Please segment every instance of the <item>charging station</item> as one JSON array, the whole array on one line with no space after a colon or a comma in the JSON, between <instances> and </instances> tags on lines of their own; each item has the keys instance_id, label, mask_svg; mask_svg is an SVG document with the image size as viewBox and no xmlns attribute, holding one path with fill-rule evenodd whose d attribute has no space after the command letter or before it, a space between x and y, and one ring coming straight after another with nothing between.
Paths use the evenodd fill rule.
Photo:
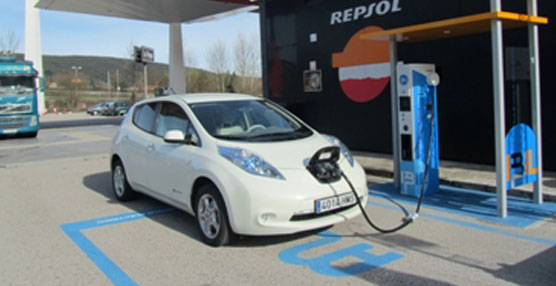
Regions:
<instances>
[{"instance_id":1,"label":"charging station","mask_svg":"<svg viewBox=\"0 0 556 286\"><path fill-rule=\"evenodd\" d=\"M424 188L424 195L428 195L439 191L439 160L438 125L436 87L439 83L439 76L435 72L435 66L431 64L407 64L399 63L397 67L398 113L397 111L399 138L398 143L401 177L400 192L405 195L417 197L421 196L421 189Z\"/></svg>"}]
</instances>

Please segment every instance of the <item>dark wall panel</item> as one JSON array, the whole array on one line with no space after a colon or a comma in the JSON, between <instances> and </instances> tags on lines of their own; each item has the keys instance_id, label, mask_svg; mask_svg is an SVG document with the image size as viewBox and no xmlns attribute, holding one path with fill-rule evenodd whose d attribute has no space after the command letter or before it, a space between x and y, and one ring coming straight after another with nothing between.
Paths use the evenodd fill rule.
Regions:
<instances>
[{"instance_id":1,"label":"dark wall panel","mask_svg":"<svg viewBox=\"0 0 556 286\"><path fill-rule=\"evenodd\" d=\"M380 65L384 63L384 47L375 46L357 46L354 34L368 27L393 28L489 11L489 1L477 0L396 0L372 1L350 0L341 1L327 0L268 0L263 2L266 13L262 29L266 34L264 46L267 54L265 96L284 105L318 130L338 136L353 150L391 153L390 85L385 82ZM435 63L442 80L438 90L440 153L442 159L492 164L494 156L494 146L491 47L489 33L418 43L403 43L399 45L399 60L409 63ZM556 170L556 153L550 148L556 144L552 124L555 118L556 93L553 76L556 72L554 55L556 38L555 24L541 27L541 59L545 160L545 169ZM530 123L530 86L527 80L511 80L507 76L506 86L508 131L517 117L520 122ZM322 92L304 92L303 72L309 69L312 62L316 63L316 68L322 71ZM504 32L505 47L515 51L527 47L527 28ZM549 16L555 15L555 1L539 0L540 15ZM526 12L525 1L503 1L505 11ZM358 102L351 99L362 93L368 95L378 90L378 94L373 100ZM520 102L521 111L515 112L515 102ZM356 82L363 85L352 86Z\"/></svg>"}]
</instances>

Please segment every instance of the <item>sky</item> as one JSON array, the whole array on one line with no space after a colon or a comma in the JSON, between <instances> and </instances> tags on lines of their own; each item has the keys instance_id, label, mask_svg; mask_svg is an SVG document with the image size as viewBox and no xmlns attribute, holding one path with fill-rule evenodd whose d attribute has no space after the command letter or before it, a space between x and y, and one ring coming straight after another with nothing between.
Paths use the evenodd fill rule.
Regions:
<instances>
[{"instance_id":1,"label":"sky","mask_svg":"<svg viewBox=\"0 0 556 286\"><path fill-rule=\"evenodd\" d=\"M130 47L134 45L152 47L155 53L155 62L168 63L169 47L168 49L169 33L167 24L65 12L40 10L42 49L43 55L81 55L104 56L123 58L129 58ZM221 40L227 43L228 52L231 59L233 44L240 33L250 40L255 41L259 48L259 18L257 13L243 13L238 15L214 21L188 24L183 24L182 28L184 51L194 57L196 67L208 69L207 59L207 52L216 41ZM0 0L0 38L6 38L8 33L15 33L19 41L17 52L24 53L25 0Z\"/></svg>"}]
</instances>

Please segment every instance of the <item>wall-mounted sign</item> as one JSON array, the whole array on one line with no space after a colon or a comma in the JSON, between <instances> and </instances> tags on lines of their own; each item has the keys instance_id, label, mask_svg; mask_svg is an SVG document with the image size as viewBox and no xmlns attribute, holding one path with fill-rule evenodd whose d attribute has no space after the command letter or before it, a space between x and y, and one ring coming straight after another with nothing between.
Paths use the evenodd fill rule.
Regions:
<instances>
[{"instance_id":1,"label":"wall-mounted sign","mask_svg":"<svg viewBox=\"0 0 556 286\"><path fill-rule=\"evenodd\" d=\"M308 70L304 71L304 91L307 92L321 92L322 90L322 74L321 70Z\"/></svg>"}]
</instances>

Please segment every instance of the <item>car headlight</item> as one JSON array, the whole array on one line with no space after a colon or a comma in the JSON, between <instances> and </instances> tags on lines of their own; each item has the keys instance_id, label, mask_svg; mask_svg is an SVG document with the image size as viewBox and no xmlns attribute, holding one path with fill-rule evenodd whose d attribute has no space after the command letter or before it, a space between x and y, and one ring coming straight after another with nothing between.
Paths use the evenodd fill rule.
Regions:
<instances>
[{"instance_id":1,"label":"car headlight","mask_svg":"<svg viewBox=\"0 0 556 286\"><path fill-rule=\"evenodd\" d=\"M255 154L243 149L239 148L225 147L219 146L219 154L230 161L237 166L251 174L258 175L266 177L280 179L285 181L285 177L275 168L260 157Z\"/></svg>"},{"instance_id":2,"label":"car headlight","mask_svg":"<svg viewBox=\"0 0 556 286\"><path fill-rule=\"evenodd\" d=\"M354 159L351 153L345 144L344 144L337 138L333 136L324 134L322 135L331 143L339 147L341 152L348 161L351 166L353 167L354 165Z\"/></svg>"}]
</instances>

